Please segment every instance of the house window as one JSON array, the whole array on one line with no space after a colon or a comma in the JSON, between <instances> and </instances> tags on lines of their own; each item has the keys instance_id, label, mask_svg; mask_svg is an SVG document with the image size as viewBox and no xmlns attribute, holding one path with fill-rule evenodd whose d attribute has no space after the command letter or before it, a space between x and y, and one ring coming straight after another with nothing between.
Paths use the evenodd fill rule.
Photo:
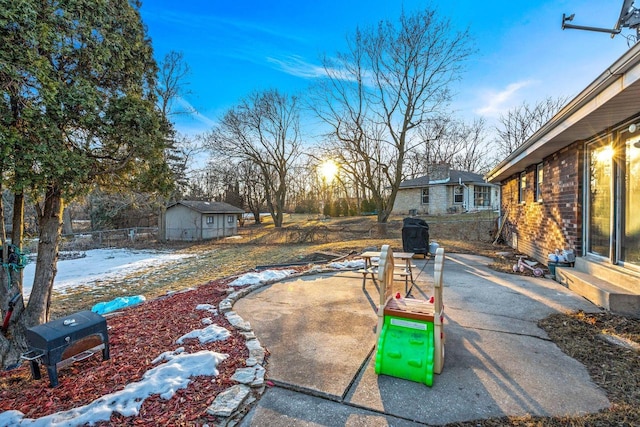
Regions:
<instances>
[{"instance_id":1,"label":"house window","mask_svg":"<svg viewBox=\"0 0 640 427\"><path fill-rule=\"evenodd\" d=\"M215 222L215 217L213 216L207 216L206 221L206 223L210 225L210 224L214 224Z\"/></svg>"},{"instance_id":2,"label":"house window","mask_svg":"<svg viewBox=\"0 0 640 427\"><path fill-rule=\"evenodd\" d=\"M429 204L429 189L428 187L422 189L422 204Z\"/></svg>"},{"instance_id":3,"label":"house window","mask_svg":"<svg viewBox=\"0 0 640 427\"><path fill-rule=\"evenodd\" d=\"M234 221L234 216L230 215L228 215L227 218L227 222L228 224L232 224Z\"/></svg>"},{"instance_id":4,"label":"house window","mask_svg":"<svg viewBox=\"0 0 640 427\"><path fill-rule=\"evenodd\" d=\"M454 189L454 204L462 204L464 201L464 191L462 186L455 186Z\"/></svg>"},{"instance_id":5,"label":"house window","mask_svg":"<svg viewBox=\"0 0 640 427\"><path fill-rule=\"evenodd\" d=\"M524 203L525 201L526 180L526 172L522 172L519 177L519 185L518 202L520 203Z\"/></svg>"},{"instance_id":6,"label":"house window","mask_svg":"<svg viewBox=\"0 0 640 427\"><path fill-rule=\"evenodd\" d=\"M541 202L542 202L542 186L544 179L543 166L542 162L536 166L536 201Z\"/></svg>"},{"instance_id":7,"label":"house window","mask_svg":"<svg viewBox=\"0 0 640 427\"><path fill-rule=\"evenodd\" d=\"M478 207L483 206L481 207L486 207L491 206L491 187L487 186L483 186L476 185L474 188L474 206Z\"/></svg>"}]
</instances>

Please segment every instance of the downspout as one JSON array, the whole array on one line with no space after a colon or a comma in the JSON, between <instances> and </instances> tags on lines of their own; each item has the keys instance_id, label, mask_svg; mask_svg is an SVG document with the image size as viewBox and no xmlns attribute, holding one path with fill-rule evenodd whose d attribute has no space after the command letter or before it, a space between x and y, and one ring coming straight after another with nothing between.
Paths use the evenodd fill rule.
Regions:
<instances>
[{"instance_id":1,"label":"downspout","mask_svg":"<svg viewBox=\"0 0 640 427\"><path fill-rule=\"evenodd\" d=\"M468 206L469 202L469 189L462 181L460 177L459 178L459 185L463 187L465 190L466 191L462 194L466 194L465 195L464 199L465 201L463 206L466 206L466 212L470 211L469 210Z\"/></svg>"}]
</instances>

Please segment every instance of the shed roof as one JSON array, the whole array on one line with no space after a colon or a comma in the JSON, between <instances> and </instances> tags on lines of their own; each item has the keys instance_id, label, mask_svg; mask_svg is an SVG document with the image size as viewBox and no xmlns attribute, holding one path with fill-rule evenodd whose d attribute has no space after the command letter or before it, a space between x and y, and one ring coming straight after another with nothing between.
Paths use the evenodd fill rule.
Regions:
<instances>
[{"instance_id":1,"label":"shed roof","mask_svg":"<svg viewBox=\"0 0 640 427\"><path fill-rule=\"evenodd\" d=\"M224 202L195 201L182 200L171 204L166 208L169 209L177 205L182 205L203 214L228 213L239 214L244 213L244 210Z\"/></svg>"},{"instance_id":2,"label":"shed roof","mask_svg":"<svg viewBox=\"0 0 640 427\"><path fill-rule=\"evenodd\" d=\"M638 101L640 97L640 43L637 43L624 54L526 141L491 171L487 175L488 181L498 183L523 170L528 166L542 162L544 158L577 141L588 140L613 129L640 112Z\"/></svg>"},{"instance_id":3,"label":"shed roof","mask_svg":"<svg viewBox=\"0 0 640 427\"><path fill-rule=\"evenodd\" d=\"M482 175L473 172L456 170L449 170L449 178L440 180L431 180L428 175L404 181L400 185L400 189L423 187L435 185L458 185L460 181L465 184L486 184L486 183Z\"/></svg>"}]
</instances>

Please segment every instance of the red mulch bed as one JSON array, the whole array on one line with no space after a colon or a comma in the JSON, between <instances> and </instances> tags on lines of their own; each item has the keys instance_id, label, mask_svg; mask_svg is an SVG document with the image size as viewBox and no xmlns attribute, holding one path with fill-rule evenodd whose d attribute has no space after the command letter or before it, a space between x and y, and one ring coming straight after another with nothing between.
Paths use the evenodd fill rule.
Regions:
<instances>
[{"instance_id":1,"label":"red mulch bed","mask_svg":"<svg viewBox=\"0 0 640 427\"><path fill-rule=\"evenodd\" d=\"M107 318L110 343L110 360L102 361L101 351L88 359L59 370L59 386L53 389L49 387L48 378L44 369L41 380L32 380L27 362L15 370L0 373L0 411L19 410L28 418L37 418L87 404L106 394L123 389L128 383L139 381L144 373L155 366L151 362L164 351L171 351L181 346L189 353L205 350L228 354L228 358L218 365L219 375L215 377L195 377L186 389L179 390L169 401L154 395L143 402L139 416L126 418L114 413L110 421L99 425L134 425L138 426L215 424L215 418L206 413L206 409L220 392L235 384L230 378L237 368L245 367L248 354L244 338L230 325L225 316L195 309L198 304L211 304L215 306L226 297L229 279L222 279L199 287L194 290L161 298L124 310L121 314ZM231 336L225 340L202 344L197 340L187 340L181 345L175 344L177 339L188 332L205 327L200 321L205 317L211 317L214 323L231 331Z\"/></svg>"}]
</instances>

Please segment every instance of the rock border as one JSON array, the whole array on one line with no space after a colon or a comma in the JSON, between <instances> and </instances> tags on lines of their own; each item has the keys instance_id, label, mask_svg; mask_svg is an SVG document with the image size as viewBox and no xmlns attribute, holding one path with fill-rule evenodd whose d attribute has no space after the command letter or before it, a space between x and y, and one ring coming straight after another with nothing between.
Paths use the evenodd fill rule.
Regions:
<instances>
[{"instance_id":1,"label":"rock border","mask_svg":"<svg viewBox=\"0 0 640 427\"><path fill-rule=\"evenodd\" d=\"M238 289L233 287L227 288L228 296L219 303L218 308L219 312L224 314L230 324L244 336L246 340L245 344L249 352L249 357L246 361L247 367L237 369L231 378L239 383L220 393L206 411L210 415L216 416L219 420L215 425L222 427L233 427L241 421L255 402L264 394L266 387L265 376L266 372L265 361L266 351L256 337L250 324L232 310L234 304L241 298L257 290L281 281L286 280L282 278L263 282ZM290 275L286 279L307 275L312 275L336 270L336 269L311 264L309 269Z\"/></svg>"}]
</instances>

